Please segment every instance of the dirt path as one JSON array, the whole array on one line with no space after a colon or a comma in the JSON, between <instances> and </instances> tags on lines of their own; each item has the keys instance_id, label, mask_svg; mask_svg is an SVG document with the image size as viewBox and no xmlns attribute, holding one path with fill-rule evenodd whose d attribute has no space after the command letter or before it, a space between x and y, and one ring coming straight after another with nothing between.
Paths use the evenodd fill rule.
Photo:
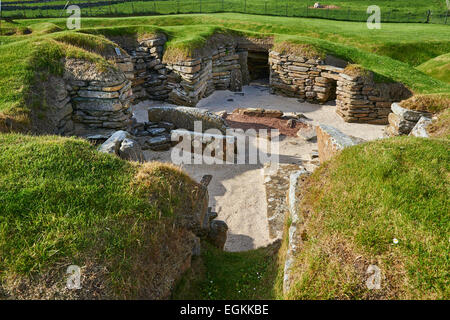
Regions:
<instances>
[{"instance_id":1,"label":"dirt path","mask_svg":"<svg viewBox=\"0 0 450 320\"><path fill-rule=\"evenodd\" d=\"M197 180L206 174L212 174L213 178L209 186L210 200L210 205L218 214L220 219L225 221L229 227L228 239L224 249L228 251L244 251L267 245L271 242L268 230L266 198L262 165L183 165L184 170ZM345 133L369 140L382 137L382 126L345 123L335 112L335 105L317 105L306 103L300 103L296 99L270 95L267 87L257 86L248 86L243 89L244 96L228 91L217 91L212 95L199 103L198 107L207 109L214 112L224 110L230 112L239 107L256 107L276 109L286 112L302 112L309 118L312 124L324 123L336 127ZM317 147L316 143L310 143L294 137L282 137L279 146L279 162L284 163L301 164ZM150 106L161 106L170 104L152 101L147 101L134 106L134 114L139 122L147 121L146 109ZM159 152L146 151L146 157L148 161L157 161L170 162L171 151Z\"/></svg>"}]
</instances>

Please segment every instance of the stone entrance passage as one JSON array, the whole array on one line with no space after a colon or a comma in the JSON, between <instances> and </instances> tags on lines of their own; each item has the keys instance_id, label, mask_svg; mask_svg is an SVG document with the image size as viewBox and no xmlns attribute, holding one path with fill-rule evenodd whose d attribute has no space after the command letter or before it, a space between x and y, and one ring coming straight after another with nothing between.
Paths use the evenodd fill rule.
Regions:
<instances>
[{"instance_id":1,"label":"stone entrance passage","mask_svg":"<svg viewBox=\"0 0 450 320\"><path fill-rule=\"evenodd\" d=\"M269 82L270 71L269 62L268 63L269 56L268 51L248 51L248 58L247 62L250 79L251 81L264 82Z\"/></svg>"}]
</instances>

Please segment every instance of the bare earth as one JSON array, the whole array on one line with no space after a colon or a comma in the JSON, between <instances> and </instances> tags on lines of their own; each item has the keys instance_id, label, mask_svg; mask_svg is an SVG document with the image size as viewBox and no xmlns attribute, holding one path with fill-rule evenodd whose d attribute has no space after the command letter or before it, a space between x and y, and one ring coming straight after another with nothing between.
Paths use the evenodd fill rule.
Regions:
<instances>
[{"instance_id":1,"label":"bare earth","mask_svg":"<svg viewBox=\"0 0 450 320\"><path fill-rule=\"evenodd\" d=\"M250 165L232 165L228 164L220 165L194 165L189 164L181 166L194 178L199 181L204 174L212 174L213 178L209 186L210 205L219 215L218 219L224 220L229 225L228 239L224 249L228 251L242 251L254 249L269 244L271 240L268 233L267 213L262 164ZM266 86L245 86L243 90L244 96L228 91L217 91L207 98L201 100L197 107L207 109L213 112L224 110L231 113L235 108L255 107L280 110L284 112L301 112L310 119L311 124L325 124L333 126L347 134L368 140L381 138L383 126L363 124L345 123L335 112L336 107L330 104L322 105L298 102L297 99L271 95ZM313 151L317 149L317 143L304 142L301 138L281 136L278 151L280 163L295 163L300 164ZM146 111L149 106L161 106L170 104L153 101L145 101L134 106L134 115L139 122L148 121ZM172 150L161 152L145 151L147 161L155 161L170 162Z\"/></svg>"}]
</instances>

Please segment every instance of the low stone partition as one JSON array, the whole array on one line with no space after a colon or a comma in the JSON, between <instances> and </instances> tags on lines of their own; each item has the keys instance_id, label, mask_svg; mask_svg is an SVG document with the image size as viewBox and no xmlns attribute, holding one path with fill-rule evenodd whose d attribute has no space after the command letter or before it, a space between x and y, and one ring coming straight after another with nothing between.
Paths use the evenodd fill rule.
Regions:
<instances>
[{"instance_id":1,"label":"low stone partition","mask_svg":"<svg viewBox=\"0 0 450 320\"><path fill-rule=\"evenodd\" d=\"M187 107L153 107L148 109L148 119L152 122L158 122L165 121L173 123L176 128L185 129L193 132L196 129L195 124L196 120L201 123L202 132L209 129L218 129L220 132L225 133L228 127L224 119L217 115L203 109Z\"/></svg>"},{"instance_id":2,"label":"low stone partition","mask_svg":"<svg viewBox=\"0 0 450 320\"><path fill-rule=\"evenodd\" d=\"M389 124L385 131L388 136L392 136L407 135L411 133L413 129L421 118L423 118L421 124L427 122L431 122L432 113L419 111L414 110L410 110L402 107L397 103L393 103L391 107L392 112L388 115ZM424 136L423 130L417 128L415 132L420 136Z\"/></svg>"},{"instance_id":3,"label":"low stone partition","mask_svg":"<svg viewBox=\"0 0 450 320\"><path fill-rule=\"evenodd\" d=\"M297 98L311 102L323 103L327 101L336 99L337 112L345 121L376 124L386 124L392 102L408 98L411 94L409 90L400 83L376 83L373 79L373 74L368 71L363 74L353 75L344 68L341 60L329 56L324 59L310 58L288 54L282 54L270 50L269 61L271 71L270 78L270 85L273 93ZM329 65L337 60L341 66Z\"/></svg>"},{"instance_id":4,"label":"low stone partition","mask_svg":"<svg viewBox=\"0 0 450 320\"><path fill-rule=\"evenodd\" d=\"M343 133L334 127L322 124L316 127L319 158L321 163L330 159L336 154L345 148L364 142L364 140L359 138L349 136Z\"/></svg>"},{"instance_id":5,"label":"low stone partition","mask_svg":"<svg viewBox=\"0 0 450 320\"><path fill-rule=\"evenodd\" d=\"M287 202L290 221L291 222L288 231L287 250L285 260L283 280L283 292L286 293L290 290L291 284L291 272L295 257L299 250L302 241L301 228L302 221L301 220L299 206L302 196L301 187L305 178L310 174L305 169L301 168L297 171L293 172L289 175L289 179L287 197Z\"/></svg>"}]
</instances>

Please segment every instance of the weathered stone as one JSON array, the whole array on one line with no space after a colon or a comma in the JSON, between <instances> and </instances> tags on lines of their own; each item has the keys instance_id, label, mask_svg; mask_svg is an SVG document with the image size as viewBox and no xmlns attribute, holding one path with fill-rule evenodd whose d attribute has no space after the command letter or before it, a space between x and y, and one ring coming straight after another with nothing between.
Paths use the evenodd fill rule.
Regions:
<instances>
[{"instance_id":1,"label":"weathered stone","mask_svg":"<svg viewBox=\"0 0 450 320\"><path fill-rule=\"evenodd\" d=\"M222 250L223 250L225 243L227 239L227 234L228 228L227 224L223 221L219 220L213 220L210 225L210 230L207 237L207 240L216 247Z\"/></svg>"},{"instance_id":2,"label":"weathered stone","mask_svg":"<svg viewBox=\"0 0 450 320\"><path fill-rule=\"evenodd\" d=\"M343 149L357 144L362 142L362 139L356 139L352 137L346 135L337 129L331 126L323 125L323 124L316 127L317 138L319 157L321 162L327 161L333 157L337 153Z\"/></svg>"},{"instance_id":3,"label":"weathered stone","mask_svg":"<svg viewBox=\"0 0 450 320\"><path fill-rule=\"evenodd\" d=\"M411 121L417 122L422 116L430 118L432 113L419 111L414 110L410 110L402 107L397 103L393 103L391 107L393 113L401 117L406 120Z\"/></svg>"},{"instance_id":4,"label":"weathered stone","mask_svg":"<svg viewBox=\"0 0 450 320\"><path fill-rule=\"evenodd\" d=\"M427 131L427 127L432 123L432 119L425 117L422 116L411 131L409 135L417 137L429 138L429 135Z\"/></svg>"},{"instance_id":5,"label":"weathered stone","mask_svg":"<svg viewBox=\"0 0 450 320\"><path fill-rule=\"evenodd\" d=\"M168 121L172 123L178 128L182 128L190 131L194 131L194 121L200 121L203 131L214 128L219 130L224 133L227 128L226 122L221 117L202 109L186 107L153 107L148 110L149 121L155 122Z\"/></svg>"},{"instance_id":6,"label":"weathered stone","mask_svg":"<svg viewBox=\"0 0 450 320\"><path fill-rule=\"evenodd\" d=\"M139 145L128 132L121 130L116 132L109 138L98 148L99 152L107 153L116 155L126 160L137 161L144 162L144 157L142 151Z\"/></svg>"},{"instance_id":7,"label":"weathered stone","mask_svg":"<svg viewBox=\"0 0 450 320\"><path fill-rule=\"evenodd\" d=\"M414 127L416 123L417 122L405 120L402 116L398 116L400 115L394 113L390 113L388 117L389 124L394 128L401 134L409 134Z\"/></svg>"},{"instance_id":8,"label":"weathered stone","mask_svg":"<svg viewBox=\"0 0 450 320\"><path fill-rule=\"evenodd\" d=\"M133 161L144 162L145 160L142 150L140 146L135 140L129 138L125 138L122 142L119 149L118 154L122 159Z\"/></svg>"}]
</instances>

